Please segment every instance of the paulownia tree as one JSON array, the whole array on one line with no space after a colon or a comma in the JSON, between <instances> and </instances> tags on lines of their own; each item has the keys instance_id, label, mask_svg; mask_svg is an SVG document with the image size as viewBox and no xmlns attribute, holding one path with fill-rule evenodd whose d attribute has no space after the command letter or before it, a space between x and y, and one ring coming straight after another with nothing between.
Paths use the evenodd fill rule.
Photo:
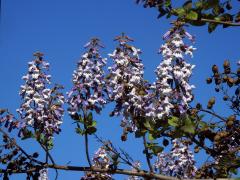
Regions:
<instances>
[{"instance_id":1,"label":"paulownia tree","mask_svg":"<svg viewBox=\"0 0 240 180\"><path fill-rule=\"evenodd\" d=\"M64 93L63 86L57 85L51 86L51 77L48 73L49 64L40 52L34 53L35 59L28 64L28 70L26 75L22 77L24 84L20 87L21 104L15 115L6 109L0 109L0 116L2 140L0 155L1 171L5 180L10 178L12 174L22 173L26 174L27 179L37 179L44 180L48 179L48 169L55 169L57 180L59 170L80 171L84 172L82 179L113 179L115 174L127 175L128 180L147 179L163 179L167 180L180 178L184 179L203 178L225 178L237 173L240 165L239 151L240 147L240 125L239 121L240 107L239 103L240 97L240 74L239 63L232 68L229 61L225 59L222 72L215 64L212 68L212 76L206 79L207 84L215 83L215 92L221 93L229 108L230 116L221 116L214 111L215 98L211 98L207 104L193 104L194 95L192 91L195 86L189 83L194 67L188 58L193 58L193 52L197 49L191 45L196 39L185 30L185 23L195 23L194 19L188 18L189 14L185 14L174 21L172 28L163 35L164 43L159 50L162 58L155 71L156 77L155 83L151 83L144 78L144 66L141 60L141 50L133 46L133 40L123 33L114 39L117 45L113 52L109 54L109 58L112 62L107 71L103 71L107 65L107 59L101 56L101 50L104 46L98 38L91 39L85 46L85 51L78 62L72 78L72 89ZM64 109L64 103L68 106L65 115L69 115L76 126L75 132L84 138L85 155L88 163L86 166L73 166L59 165L50 152L54 148L53 137L57 138L57 134L61 133L61 125L63 121ZM137 138L141 138L144 146L143 152L148 166L147 171L141 168L141 162L132 159L127 150L119 149L111 142L98 137L97 128L97 123L102 123L93 117L96 113L100 115L105 105L110 103L114 105L113 109L109 112L110 116L118 116L122 119L119 123L123 134L118 136L120 141L127 141L129 135L133 135ZM42 147L45 157L45 161L40 160L38 152L31 154L20 146L18 141L31 138ZM171 1L143 1L145 6L158 7L160 13L176 13L181 10L171 8ZM95 136L101 145L90 159L89 145L89 136ZM207 161L197 168L194 156L200 149L204 151L208 157ZM198 17L201 11L196 9L191 9L189 0L183 8L189 7L188 13ZM224 4L230 9L230 0ZM205 21L202 17L200 21L205 23L210 21ZM17 133L19 138L11 138ZM189 148L194 146L194 154ZM123 164L128 166L128 169L123 169ZM201 1L202 5L209 1ZM165 147L171 147L169 152ZM209 121L208 116L214 117ZM222 24L226 24L225 20Z\"/></svg>"}]
</instances>

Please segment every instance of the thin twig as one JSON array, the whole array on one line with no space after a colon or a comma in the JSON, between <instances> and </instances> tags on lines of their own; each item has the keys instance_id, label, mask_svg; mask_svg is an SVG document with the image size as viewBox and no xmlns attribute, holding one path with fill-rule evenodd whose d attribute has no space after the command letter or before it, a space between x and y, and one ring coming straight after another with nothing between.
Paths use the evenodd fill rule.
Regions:
<instances>
[{"instance_id":1,"label":"thin twig","mask_svg":"<svg viewBox=\"0 0 240 180\"><path fill-rule=\"evenodd\" d=\"M208 110L200 109L199 111L205 112L210 114L225 122L226 122L226 119L223 118L215 113Z\"/></svg>"},{"instance_id":2,"label":"thin twig","mask_svg":"<svg viewBox=\"0 0 240 180\"><path fill-rule=\"evenodd\" d=\"M148 151L147 143L146 139L146 135L144 134L143 138L143 142L146 156L147 163L149 168L150 172L153 172L153 169L151 165L150 159L150 155Z\"/></svg>"}]
</instances>

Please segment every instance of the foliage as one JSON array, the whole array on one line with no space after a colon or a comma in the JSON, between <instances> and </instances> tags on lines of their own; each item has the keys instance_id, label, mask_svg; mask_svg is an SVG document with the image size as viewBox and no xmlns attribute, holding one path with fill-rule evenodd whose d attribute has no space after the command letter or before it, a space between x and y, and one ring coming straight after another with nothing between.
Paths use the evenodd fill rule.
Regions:
<instances>
[{"instance_id":1,"label":"foliage","mask_svg":"<svg viewBox=\"0 0 240 180\"><path fill-rule=\"evenodd\" d=\"M240 15L239 2L235 0L199 0L195 1L189 0L185 0L183 4L180 4L180 2L169 0L138 0L136 1L139 5L141 2L146 9L148 7L157 9L159 13L158 18L164 17L169 18L173 16L177 18L177 20L187 23L193 26L201 26L208 25L208 32L210 33L215 30L218 25L222 25L224 29L225 28L231 26L240 26Z\"/></svg>"}]
</instances>

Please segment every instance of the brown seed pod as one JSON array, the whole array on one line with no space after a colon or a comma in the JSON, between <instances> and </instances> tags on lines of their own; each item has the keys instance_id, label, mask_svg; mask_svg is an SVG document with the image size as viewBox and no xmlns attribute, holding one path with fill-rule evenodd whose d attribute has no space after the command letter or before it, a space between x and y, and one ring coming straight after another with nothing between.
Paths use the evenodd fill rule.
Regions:
<instances>
[{"instance_id":1,"label":"brown seed pod","mask_svg":"<svg viewBox=\"0 0 240 180\"><path fill-rule=\"evenodd\" d=\"M229 97L228 96L224 96L223 99L225 101L227 101Z\"/></svg>"},{"instance_id":2,"label":"brown seed pod","mask_svg":"<svg viewBox=\"0 0 240 180\"><path fill-rule=\"evenodd\" d=\"M220 140L221 138L221 137L218 133L214 138L215 143L216 142Z\"/></svg>"},{"instance_id":3,"label":"brown seed pod","mask_svg":"<svg viewBox=\"0 0 240 180\"><path fill-rule=\"evenodd\" d=\"M229 116L227 120L230 121L235 121L236 120L236 116L234 115L230 115L232 116Z\"/></svg>"},{"instance_id":4,"label":"brown seed pod","mask_svg":"<svg viewBox=\"0 0 240 180\"><path fill-rule=\"evenodd\" d=\"M232 126L234 123L234 121L227 121L226 124L228 127L232 127Z\"/></svg>"},{"instance_id":5,"label":"brown seed pod","mask_svg":"<svg viewBox=\"0 0 240 180\"><path fill-rule=\"evenodd\" d=\"M212 68L212 72L214 73L218 73L218 69L217 65L213 65Z\"/></svg>"},{"instance_id":6,"label":"brown seed pod","mask_svg":"<svg viewBox=\"0 0 240 180\"><path fill-rule=\"evenodd\" d=\"M227 60L225 60L223 66L224 70L225 68L229 68L230 66L230 62Z\"/></svg>"},{"instance_id":7,"label":"brown seed pod","mask_svg":"<svg viewBox=\"0 0 240 180\"><path fill-rule=\"evenodd\" d=\"M229 77L227 81L228 86L231 87L232 87L234 83L234 79L230 77Z\"/></svg>"},{"instance_id":8,"label":"brown seed pod","mask_svg":"<svg viewBox=\"0 0 240 180\"><path fill-rule=\"evenodd\" d=\"M207 84L213 83L212 82L212 78L207 78L206 80Z\"/></svg>"},{"instance_id":9,"label":"brown seed pod","mask_svg":"<svg viewBox=\"0 0 240 180\"><path fill-rule=\"evenodd\" d=\"M216 104L215 103L215 97L214 97L210 98L210 99L208 103L212 105Z\"/></svg>"},{"instance_id":10,"label":"brown seed pod","mask_svg":"<svg viewBox=\"0 0 240 180\"><path fill-rule=\"evenodd\" d=\"M121 139L122 141L126 141L127 139L127 134L122 134Z\"/></svg>"},{"instance_id":11,"label":"brown seed pod","mask_svg":"<svg viewBox=\"0 0 240 180\"><path fill-rule=\"evenodd\" d=\"M194 152L197 153L198 153L200 149L199 146L195 146L197 147L194 147Z\"/></svg>"}]
</instances>

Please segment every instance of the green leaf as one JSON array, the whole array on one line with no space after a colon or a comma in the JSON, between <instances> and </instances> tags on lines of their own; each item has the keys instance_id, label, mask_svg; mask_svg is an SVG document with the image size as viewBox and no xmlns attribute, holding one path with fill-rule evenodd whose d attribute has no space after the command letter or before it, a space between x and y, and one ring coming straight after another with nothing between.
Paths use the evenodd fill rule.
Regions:
<instances>
[{"instance_id":1,"label":"green leaf","mask_svg":"<svg viewBox=\"0 0 240 180\"><path fill-rule=\"evenodd\" d=\"M190 118L186 118L185 121L185 125L181 128L184 132L192 134L196 133L195 132L195 125L191 120Z\"/></svg>"},{"instance_id":2,"label":"green leaf","mask_svg":"<svg viewBox=\"0 0 240 180\"><path fill-rule=\"evenodd\" d=\"M183 8L187 11L189 11L192 7L192 0L190 0L186 1L183 5Z\"/></svg>"},{"instance_id":3,"label":"green leaf","mask_svg":"<svg viewBox=\"0 0 240 180\"><path fill-rule=\"evenodd\" d=\"M186 15L186 17L187 19L192 20L197 20L198 18L198 13L192 10Z\"/></svg>"},{"instance_id":4,"label":"green leaf","mask_svg":"<svg viewBox=\"0 0 240 180\"><path fill-rule=\"evenodd\" d=\"M212 10L213 15L214 15L218 16L221 12L221 6L217 5L218 6L214 6Z\"/></svg>"},{"instance_id":5,"label":"green leaf","mask_svg":"<svg viewBox=\"0 0 240 180\"><path fill-rule=\"evenodd\" d=\"M53 139L49 139L51 140L48 140L47 145L48 150L51 150L53 148L54 144L53 143Z\"/></svg>"},{"instance_id":6,"label":"green leaf","mask_svg":"<svg viewBox=\"0 0 240 180\"><path fill-rule=\"evenodd\" d=\"M75 128L76 133L82 135L84 134L84 131L79 127L77 128Z\"/></svg>"},{"instance_id":7,"label":"green leaf","mask_svg":"<svg viewBox=\"0 0 240 180\"><path fill-rule=\"evenodd\" d=\"M93 119L93 117L92 112L90 112L87 117L88 121L92 121Z\"/></svg>"},{"instance_id":8,"label":"green leaf","mask_svg":"<svg viewBox=\"0 0 240 180\"><path fill-rule=\"evenodd\" d=\"M146 130L140 130L138 129L135 133L135 137L138 138L142 137L146 132Z\"/></svg>"},{"instance_id":9,"label":"green leaf","mask_svg":"<svg viewBox=\"0 0 240 180\"><path fill-rule=\"evenodd\" d=\"M155 146L157 145L153 146L152 145L151 149L156 156L157 154L162 152L164 149L163 147L159 146Z\"/></svg>"},{"instance_id":10,"label":"green leaf","mask_svg":"<svg viewBox=\"0 0 240 180\"><path fill-rule=\"evenodd\" d=\"M165 7L167 7L171 6L171 0L165 0L165 5L164 3Z\"/></svg>"},{"instance_id":11,"label":"green leaf","mask_svg":"<svg viewBox=\"0 0 240 180\"><path fill-rule=\"evenodd\" d=\"M152 134L149 133L148 135L148 139L151 141L155 140L155 139Z\"/></svg>"},{"instance_id":12,"label":"green leaf","mask_svg":"<svg viewBox=\"0 0 240 180\"><path fill-rule=\"evenodd\" d=\"M181 17L185 15L186 13L185 9L183 8L178 8L174 9L174 10L177 14L180 18Z\"/></svg>"},{"instance_id":13,"label":"green leaf","mask_svg":"<svg viewBox=\"0 0 240 180\"><path fill-rule=\"evenodd\" d=\"M208 26L208 31L209 33L213 32L216 28L218 24L214 23L209 23Z\"/></svg>"},{"instance_id":14,"label":"green leaf","mask_svg":"<svg viewBox=\"0 0 240 180\"><path fill-rule=\"evenodd\" d=\"M219 5L219 0L210 0L203 2L203 8L206 10L213 8L215 6Z\"/></svg>"},{"instance_id":15,"label":"green leaf","mask_svg":"<svg viewBox=\"0 0 240 180\"><path fill-rule=\"evenodd\" d=\"M178 126L179 118L178 118L174 116L170 117L168 120L168 124L174 127Z\"/></svg>"},{"instance_id":16,"label":"green leaf","mask_svg":"<svg viewBox=\"0 0 240 180\"><path fill-rule=\"evenodd\" d=\"M194 26L202 26L206 25L206 22L204 22L200 20L201 21L197 20L198 21L195 20L193 21L189 21L190 24Z\"/></svg>"},{"instance_id":17,"label":"green leaf","mask_svg":"<svg viewBox=\"0 0 240 180\"><path fill-rule=\"evenodd\" d=\"M93 121L91 126L94 127L97 125L97 121Z\"/></svg>"},{"instance_id":18,"label":"green leaf","mask_svg":"<svg viewBox=\"0 0 240 180\"><path fill-rule=\"evenodd\" d=\"M91 135L92 134L96 132L98 130L94 127L91 127L87 128L86 132Z\"/></svg>"},{"instance_id":19,"label":"green leaf","mask_svg":"<svg viewBox=\"0 0 240 180\"><path fill-rule=\"evenodd\" d=\"M144 124L143 122L145 128L147 128L149 130L153 130L152 126L151 125L149 120L145 120Z\"/></svg>"},{"instance_id":20,"label":"green leaf","mask_svg":"<svg viewBox=\"0 0 240 180\"><path fill-rule=\"evenodd\" d=\"M200 1L198 1L195 3L195 7L198 9L202 9L203 7L203 3Z\"/></svg>"},{"instance_id":21,"label":"green leaf","mask_svg":"<svg viewBox=\"0 0 240 180\"><path fill-rule=\"evenodd\" d=\"M23 133L23 137L20 139L25 140L30 138L34 138L35 137L33 133L30 131L26 129L24 129L22 133ZM40 136L43 135L42 133Z\"/></svg>"}]
</instances>

